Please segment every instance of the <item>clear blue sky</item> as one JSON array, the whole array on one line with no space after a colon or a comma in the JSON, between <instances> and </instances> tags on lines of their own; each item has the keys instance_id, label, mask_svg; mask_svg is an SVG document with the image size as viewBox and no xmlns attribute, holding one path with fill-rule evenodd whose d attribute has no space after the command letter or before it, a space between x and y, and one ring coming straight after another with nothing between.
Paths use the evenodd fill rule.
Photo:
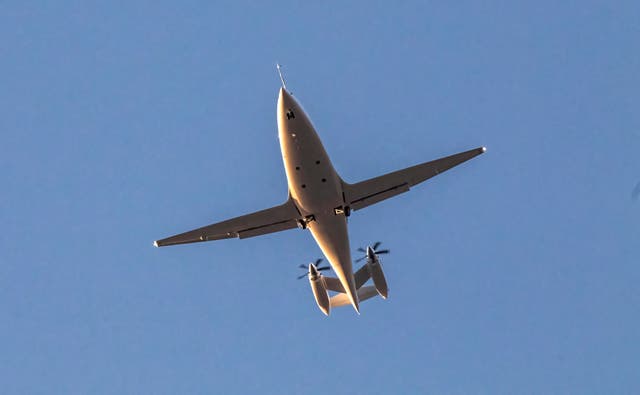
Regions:
<instances>
[{"instance_id":1,"label":"clear blue sky","mask_svg":"<svg viewBox=\"0 0 640 395\"><path fill-rule=\"evenodd\" d=\"M502 2L343 2L325 6L293 1L255 7L252 2L8 2L0 4L0 375L1 393L223 393L227 394L554 393L640 393L640 203L630 196L640 177L640 6L634 1ZM288 85L310 114L338 171L351 182L485 144L489 152L394 199L354 214L349 222L353 249L381 239L393 252L384 260L391 298L365 302L360 317L350 308L334 310L328 319L317 309L306 281L296 281L297 266L321 256L309 233L297 230L242 241L230 240L160 249L152 248L152 240L283 202L287 192L276 130L277 61L284 64Z\"/></svg>"}]
</instances>

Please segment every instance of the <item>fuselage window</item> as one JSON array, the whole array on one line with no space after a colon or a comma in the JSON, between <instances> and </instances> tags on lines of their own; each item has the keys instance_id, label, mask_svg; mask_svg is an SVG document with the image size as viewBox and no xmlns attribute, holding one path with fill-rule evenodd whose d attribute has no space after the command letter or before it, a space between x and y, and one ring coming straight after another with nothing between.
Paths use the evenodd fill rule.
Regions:
<instances>
[{"instance_id":1,"label":"fuselage window","mask_svg":"<svg viewBox=\"0 0 640 395\"><path fill-rule=\"evenodd\" d=\"M292 119L296 119L295 118L294 112L290 109L289 108L286 114L288 120Z\"/></svg>"}]
</instances>

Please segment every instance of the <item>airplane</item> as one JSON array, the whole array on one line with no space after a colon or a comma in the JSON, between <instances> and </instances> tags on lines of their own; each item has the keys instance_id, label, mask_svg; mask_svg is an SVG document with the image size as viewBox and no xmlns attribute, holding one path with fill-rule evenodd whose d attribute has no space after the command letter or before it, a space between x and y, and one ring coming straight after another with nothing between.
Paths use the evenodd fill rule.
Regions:
<instances>
[{"instance_id":1,"label":"airplane","mask_svg":"<svg viewBox=\"0 0 640 395\"><path fill-rule=\"evenodd\" d=\"M277 66L281 84L277 105L278 136L288 185L288 199L283 204L175 235L153 242L156 247L233 238L242 239L297 228L309 230L334 271L348 303L359 313L359 301L366 295L358 295L356 276L352 270L347 218L354 212L408 191L412 187L485 152L486 147L480 147L396 171L355 183L349 183L343 180L335 169L309 117L300 104L287 88L279 65Z\"/></svg>"}]
</instances>

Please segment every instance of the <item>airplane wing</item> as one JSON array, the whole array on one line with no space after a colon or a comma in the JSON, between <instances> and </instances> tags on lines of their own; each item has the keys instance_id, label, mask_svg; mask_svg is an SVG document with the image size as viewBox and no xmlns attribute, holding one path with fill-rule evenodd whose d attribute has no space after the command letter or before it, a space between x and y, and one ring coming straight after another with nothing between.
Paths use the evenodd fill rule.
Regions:
<instances>
[{"instance_id":1,"label":"airplane wing","mask_svg":"<svg viewBox=\"0 0 640 395\"><path fill-rule=\"evenodd\" d=\"M291 197L287 202L281 205L231 219L203 227L153 242L156 247L232 238L238 238L242 239L295 228L299 225L297 221L302 217L299 212Z\"/></svg>"},{"instance_id":2,"label":"airplane wing","mask_svg":"<svg viewBox=\"0 0 640 395\"><path fill-rule=\"evenodd\" d=\"M485 146L449 156L390 173L354 184L344 183L343 188L345 196L345 203L353 210L358 210L408 191L411 187L437 175L468 160L485 152Z\"/></svg>"}]
</instances>

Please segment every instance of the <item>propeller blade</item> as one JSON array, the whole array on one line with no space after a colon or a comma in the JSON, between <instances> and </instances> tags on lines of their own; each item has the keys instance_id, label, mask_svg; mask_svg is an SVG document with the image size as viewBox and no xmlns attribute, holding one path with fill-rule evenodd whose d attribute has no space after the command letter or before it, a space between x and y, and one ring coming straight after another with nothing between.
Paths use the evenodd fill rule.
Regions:
<instances>
[{"instance_id":1,"label":"propeller blade","mask_svg":"<svg viewBox=\"0 0 640 395\"><path fill-rule=\"evenodd\" d=\"M380 246L381 242L379 241L375 243L372 247L372 248L374 251Z\"/></svg>"},{"instance_id":2,"label":"propeller blade","mask_svg":"<svg viewBox=\"0 0 640 395\"><path fill-rule=\"evenodd\" d=\"M307 276L307 273L304 274L297 277L298 280L302 279L302 278Z\"/></svg>"},{"instance_id":3,"label":"propeller blade","mask_svg":"<svg viewBox=\"0 0 640 395\"><path fill-rule=\"evenodd\" d=\"M390 250L386 249L388 250L385 250L375 251L376 255L382 254L386 254L390 253Z\"/></svg>"},{"instance_id":4,"label":"propeller blade","mask_svg":"<svg viewBox=\"0 0 640 395\"><path fill-rule=\"evenodd\" d=\"M331 268L327 266L325 267L318 267L317 270L320 271L325 271L330 269Z\"/></svg>"},{"instance_id":5,"label":"propeller blade","mask_svg":"<svg viewBox=\"0 0 640 395\"><path fill-rule=\"evenodd\" d=\"M361 252L366 253L366 249L365 251L361 246L360 248L356 249Z\"/></svg>"},{"instance_id":6,"label":"propeller blade","mask_svg":"<svg viewBox=\"0 0 640 395\"><path fill-rule=\"evenodd\" d=\"M323 258L320 258L315 261L315 266L318 266L319 263L323 261Z\"/></svg>"},{"instance_id":7,"label":"propeller blade","mask_svg":"<svg viewBox=\"0 0 640 395\"><path fill-rule=\"evenodd\" d=\"M302 264L301 263L298 267L302 269L303 269L307 270L308 268L306 265Z\"/></svg>"},{"instance_id":8,"label":"propeller blade","mask_svg":"<svg viewBox=\"0 0 640 395\"><path fill-rule=\"evenodd\" d=\"M366 257L367 256L363 257L362 257L356 260L355 262L357 263L365 259Z\"/></svg>"}]
</instances>

